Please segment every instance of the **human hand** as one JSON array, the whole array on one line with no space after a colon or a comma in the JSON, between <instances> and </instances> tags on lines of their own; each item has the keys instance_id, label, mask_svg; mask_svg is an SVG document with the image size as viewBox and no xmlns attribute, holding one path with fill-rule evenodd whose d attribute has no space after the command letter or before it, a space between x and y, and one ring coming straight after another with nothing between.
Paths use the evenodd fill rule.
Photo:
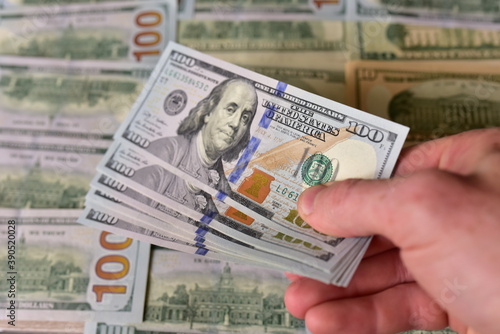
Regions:
<instances>
[{"instance_id":1,"label":"human hand","mask_svg":"<svg viewBox=\"0 0 500 334\"><path fill-rule=\"evenodd\" d=\"M376 235L348 287L341 288L294 275L288 275L292 281L285 294L285 305L294 316L305 319L307 328L314 333L353 333L357 334L394 333L412 329L440 329L448 326L461 333L496 334L500 333L500 218L500 128L471 131L425 143L407 149L402 152L393 178L386 180L347 180L309 188L299 198L298 206L301 217L314 228L324 233L346 237Z\"/></svg>"}]
</instances>

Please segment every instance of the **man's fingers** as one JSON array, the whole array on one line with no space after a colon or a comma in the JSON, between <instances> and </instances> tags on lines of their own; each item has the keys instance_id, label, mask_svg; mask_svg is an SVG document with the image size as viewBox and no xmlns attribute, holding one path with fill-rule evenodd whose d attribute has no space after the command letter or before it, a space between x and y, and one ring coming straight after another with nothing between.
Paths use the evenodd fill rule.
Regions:
<instances>
[{"instance_id":1,"label":"man's fingers","mask_svg":"<svg viewBox=\"0 0 500 334\"><path fill-rule=\"evenodd\" d=\"M472 173L476 168L476 163L493 151L500 149L500 127L496 128L473 130L427 142L403 149L397 163L394 174L402 176L411 174L417 171L432 168L439 169L462 175L466 175Z\"/></svg>"},{"instance_id":2,"label":"man's fingers","mask_svg":"<svg viewBox=\"0 0 500 334\"><path fill-rule=\"evenodd\" d=\"M438 168L442 154L449 146L449 137L439 139L404 148L401 152L394 170L394 175L402 176L411 174L419 170L430 168Z\"/></svg>"},{"instance_id":3,"label":"man's fingers","mask_svg":"<svg viewBox=\"0 0 500 334\"><path fill-rule=\"evenodd\" d=\"M285 295L285 303L289 311L295 316L303 319L308 309L325 302L335 299L342 299L362 296L379 292L399 284L413 281L413 279L404 266L401 261L398 250L394 249L362 260L348 287L342 288L325 284L309 278L301 278L293 281L288 288Z\"/></svg>"},{"instance_id":4,"label":"man's fingers","mask_svg":"<svg viewBox=\"0 0 500 334\"><path fill-rule=\"evenodd\" d=\"M388 220L391 213L387 211L391 189L390 180L351 180L341 181L328 186L319 185L306 189L299 198L298 205L299 214L310 225L321 232L337 236L347 237L377 234L386 235L379 225L372 225L373 220ZM381 206L385 210L380 210Z\"/></svg>"},{"instance_id":5,"label":"man's fingers","mask_svg":"<svg viewBox=\"0 0 500 334\"><path fill-rule=\"evenodd\" d=\"M448 325L447 316L429 296L414 283L409 283L396 286L373 295L349 299L343 299L326 302L313 307L307 311L305 318L306 327L314 334L346 333L367 334L384 334L402 332L413 328L424 329L441 329Z\"/></svg>"}]
</instances>

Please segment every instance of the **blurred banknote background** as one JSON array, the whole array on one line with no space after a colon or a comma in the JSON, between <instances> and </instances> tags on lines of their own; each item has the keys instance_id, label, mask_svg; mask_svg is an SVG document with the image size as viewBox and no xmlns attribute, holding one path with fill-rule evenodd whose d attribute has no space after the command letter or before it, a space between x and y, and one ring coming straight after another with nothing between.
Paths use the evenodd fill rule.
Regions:
<instances>
[{"instance_id":1,"label":"blurred banknote background","mask_svg":"<svg viewBox=\"0 0 500 334\"><path fill-rule=\"evenodd\" d=\"M416 1L366 0L202 0L194 1L148 0L140 1L0 0L0 233L2 248L0 252L0 332L53 333L306 333L304 322L288 313L282 300L288 282L281 271L176 252L82 225L77 223L96 167L112 140L113 135L139 95L168 41L173 41L319 95L411 127L407 143L416 143L476 128L500 126L500 3L496 0ZM9 316L11 282L15 282L15 321ZM5 246L14 229L16 240L15 262Z\"/></svg>"}]
</instances>

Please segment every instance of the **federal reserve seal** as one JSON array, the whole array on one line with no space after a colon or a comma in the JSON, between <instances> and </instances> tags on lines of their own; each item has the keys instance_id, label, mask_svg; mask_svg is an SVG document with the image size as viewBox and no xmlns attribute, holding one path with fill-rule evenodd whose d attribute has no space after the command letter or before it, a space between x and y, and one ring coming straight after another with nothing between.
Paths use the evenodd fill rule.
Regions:
<instances>
[{"instance_id":1,"label":"federal reserve seal","mask_svg":"<svg viewBox=\"0 0 500 334\"><path fill-rule=\"evenodd\" d=\"M182 112L185 107L187 103L187 94L182 90L175 90L170 93L165 99L164 104L164 110L168 115L173 116L174 116Z\"/></svg>"},{"instance_id":2,"label":"federal reserve seal","mask_svg":"<svg viewBox=\"0 0 500 334\"><path fill-rule=\"evenodd\" d=\"M312 186L325 183L331 180L332 174L333 169L332 164L329 158L322 154L314 154L305 160L302 166L301 173L304 181L307 185Z\"/></svg>"}]
</instances>

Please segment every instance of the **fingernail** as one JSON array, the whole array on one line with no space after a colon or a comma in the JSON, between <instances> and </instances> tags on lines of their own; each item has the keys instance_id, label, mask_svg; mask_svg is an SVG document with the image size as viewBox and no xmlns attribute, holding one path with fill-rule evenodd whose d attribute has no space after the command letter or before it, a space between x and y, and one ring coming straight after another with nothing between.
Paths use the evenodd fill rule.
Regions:
<instances>
[{"instance_id":1,"label":"fingernail","mask_svg":"<svg viewBox=\"0 0 500 334\"><path fill-rule=\"evenodd\" d=\"M308 215L312 213L314 209L314 204L316 196L323 188L323 186L315 186L305 190L301 195L298 203L301 214L306 215Z\"/></svg>"}]
</instances>

